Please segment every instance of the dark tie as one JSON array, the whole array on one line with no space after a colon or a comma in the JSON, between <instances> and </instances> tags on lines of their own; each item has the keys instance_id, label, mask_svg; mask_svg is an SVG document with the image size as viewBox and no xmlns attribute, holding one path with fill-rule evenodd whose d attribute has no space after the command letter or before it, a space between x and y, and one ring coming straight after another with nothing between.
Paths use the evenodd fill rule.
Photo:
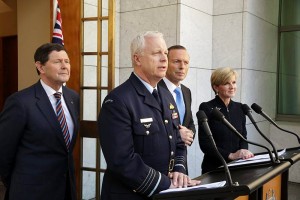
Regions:
<instances>
[{"instance_id":1,"label":"dark tie","mask_svg":"<svg viewBox=\"0 0 300 200\"><path fill-rule=\"evenodd\" d=\"M185 108L183 100L182 92L180 87L175 87L177 88L173 91L176 93L176 103L179 113L180 121L181 125L183 123L183 119L185 114Z\"/></svg>"},{"instance_id":2,"label":"dark tie","mask_svg":"<svg viewBox=\"0 0 300 200\"><path fill-rule=\"evenodd\" d=\"M57 101L56 104L56 111L57 117L61 127L63 135L67 148L68 149L69 149L70 143L70 134L68 129L68 125L67 124L65 115L63 109L61 101L61 93L55 93L54 95Z\"/></svg>"},{"instance_id":3,"label":"dark tie","mask_svg":"<svg viewBox=\"0 0 300 200\"><path fill-rule=\"evenodd\" d=\"M157 89L154 89L152 93L152 94L155 98L160 106L161 106L161 102Z\"/></svg>"}]
</instances>

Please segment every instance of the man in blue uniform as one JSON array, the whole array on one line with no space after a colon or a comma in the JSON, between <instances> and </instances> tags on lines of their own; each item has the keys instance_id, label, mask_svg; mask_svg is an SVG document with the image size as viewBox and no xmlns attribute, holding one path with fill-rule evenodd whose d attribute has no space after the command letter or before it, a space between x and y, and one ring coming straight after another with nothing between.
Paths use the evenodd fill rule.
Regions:
<instances>
[{"instance_id":1,"label":"man in blue uniform","mask_svg":"<svg viewBox=\"0 0 300 200\"><path fill-rule=\"evenodd\" d=\"M186 176L185 162L186 162L185 145L181 138L178 130L179 124L179 117L175 102L172 96L167 89L157 86L157 83L165 76L168 64L167 57L168 51L162 33L149 31L138 35L131 43L131 57L134 70L129 79L121 85L110 92L104 101L99 115L98 124L101 147L107 163L107 169L104 176L101 197L102 200L125 199L131 200L144 199L149 199L153 195L161 191L169 188L184 187L199 184L199 181L192 180Z\"/></svg>"}]
</instances>

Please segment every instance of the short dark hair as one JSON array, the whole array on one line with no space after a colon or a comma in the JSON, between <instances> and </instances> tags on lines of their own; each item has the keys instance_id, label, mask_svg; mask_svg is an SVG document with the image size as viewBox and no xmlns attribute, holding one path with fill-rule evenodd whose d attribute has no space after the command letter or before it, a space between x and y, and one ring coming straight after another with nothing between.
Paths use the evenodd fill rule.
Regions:
<instances>
[{"instance_id":1,"label":"short dark hair","mask_svg":"<svg viewBox=\"0 0 300 200\"><path fill-rule=\"evenodd\" d=\"M172 45L174 46L170 46L168 49L168 51L180 49L186 50L187 49L183 46L179 45Z\"/></svg>"},{"instance_id":2,"label":"short dark hair","mask_svg":"<svg viewBox=\"0 0 300 200\"><path fill-rule=\"evenodd\" d=\"M34 55L34 60L35 62L39 61L43 66L49 59L49 54L53 51L66 51L63 45L56 43L46 43L37 48L37 49ZM37 70L38 75L41 73Z\"/></svg>"}]
</instances>

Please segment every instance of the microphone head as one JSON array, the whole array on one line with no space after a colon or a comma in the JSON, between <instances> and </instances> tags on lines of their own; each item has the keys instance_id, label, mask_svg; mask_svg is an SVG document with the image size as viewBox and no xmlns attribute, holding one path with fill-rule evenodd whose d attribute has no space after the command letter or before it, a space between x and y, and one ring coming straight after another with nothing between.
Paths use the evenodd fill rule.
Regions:
<instances>
[{"instance_id":1,"label":"microphone head","mask_svg":"<svg viewBox=\"0 0 300 200\"><path fill-rule=\"evenodd\" d=\"M213 108L212 112L212 116L215 117L213 118L219 121L221 121L226 117L223 115L224 114L220 112L218 108L214 107L216 108Z\"/></svg>"},{"instance_id":2,"label":"microphone head","mask_svg":"<svg viewBox=\"0 0 300 200\"><path fill-rule=\"evenodd\" d=\"M196 114L197 118L199 122L204 122L208 121L207 117L204 111L203 110L199 110Z\"/></svg>"},{"instance_id":3,"label":"microphone head","mask_svg":"<svg viewBox=\"0 0 300 200\"><path fill-rule=\"evenodd\" d=\"M250 107L246 104L242 104L242 109L244 114L247 115L249 113L251 113L251 111Z\"/></svg>"},{"instance_id":4,"label":"microphone head","mask_svg":"<svg viewBox=\"0 0 300 200\"><path fill-rule=\"evenodd\" d=\"M251 106L251 107L256 113L261 114L262 112L262 108L258 105L255 103L254 102Z\"/></svg>"}]
</instances>

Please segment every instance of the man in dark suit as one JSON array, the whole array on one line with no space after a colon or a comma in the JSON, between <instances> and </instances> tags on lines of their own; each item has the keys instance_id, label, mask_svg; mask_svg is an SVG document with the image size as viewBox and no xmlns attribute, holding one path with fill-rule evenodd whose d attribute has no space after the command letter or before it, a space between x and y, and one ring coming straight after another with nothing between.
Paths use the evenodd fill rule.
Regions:
<instances>
[{"instance_id":1,"label":"man in dark suit","mask_svg":"<svg viewBox=\"0 0 300 200\"><path fill-rule=\"evenodd\" d=\"M70 74L70 63L69 58L63 46L56 44L47 43L39 47L36 51L34 56L36 68L41 79L35 84L10 96L7 100L3 110L0 115L0 176L7 187L9 191L9 200L72 200L76 199L74 166L72 152L76 137L78 128L79 102L79 97L76 92L62 85L69 80Z\"/></svg>"},{"instance_id":2,"label":"man in dark suit","mask_svg":"<svg viewBox=\"0 0 300 200\"><path fill-rule=\"evenodd\" d=\"M194 139L196 132L192 114L191 107L192 98L190 89L181 83L185 78L187 74L189 68L189 64L190 58L186 49L186 48L180 45L175 45L168 48L168 69L166 73L166 77L158 83L163 87L169 90L176 102L178 108L180 111L180 106L182 107L182 111L178 113L181 121L181 125L179 125L179 129L181 137L185 144L190 146ZM186 152L187 154L187 147ZM186 167L187 169L187 162Z\"/></svg>"},{"instance_id":3,"label":"man in dark suit","mask_svg":"<svg viewBox=\"0 0 300 200\"><path fill-rule=\"evenodd\" d=\"M185 78L188 72L190 58L186 49L186 48L180 45L175 45L168 48L168 69L166 73L166 77L158 83L164 88L168 89L173 96L176 102L178 101L176 92L173 91L177 88L182 90L182 92L184 109L183 116L179 115L181 121L180 130L181 137L186 145L191 145L195 136L196 131L193 119L191 108L192 98L190 89L181 83Z\"/></svg>"},{"instance_id":4,"label":"man in dark suit","mask_svg":"<svg viewBox=\"0 0 300 200\"><path fill-rule=\"evenodd\" d=\"M110 199L111 200L132 200L149 199L155 194L162 190L170 188L183 187L199 184L199 181L192 180L185 175L185 165L186 159L185 150L185 146L181 139L178 130L179 120L176 105L173 98L167 90L156 85L165 75L167 68L167 49L166 44L161 33L149 31L138 35L131 43L131 57L134 70L129 79L118 87L111 91L104 100L99 116L98 123L100 141L104 156L107 163L107 169L104 176L101 197L102 200Z\"/></svg>"}]
</instances>

